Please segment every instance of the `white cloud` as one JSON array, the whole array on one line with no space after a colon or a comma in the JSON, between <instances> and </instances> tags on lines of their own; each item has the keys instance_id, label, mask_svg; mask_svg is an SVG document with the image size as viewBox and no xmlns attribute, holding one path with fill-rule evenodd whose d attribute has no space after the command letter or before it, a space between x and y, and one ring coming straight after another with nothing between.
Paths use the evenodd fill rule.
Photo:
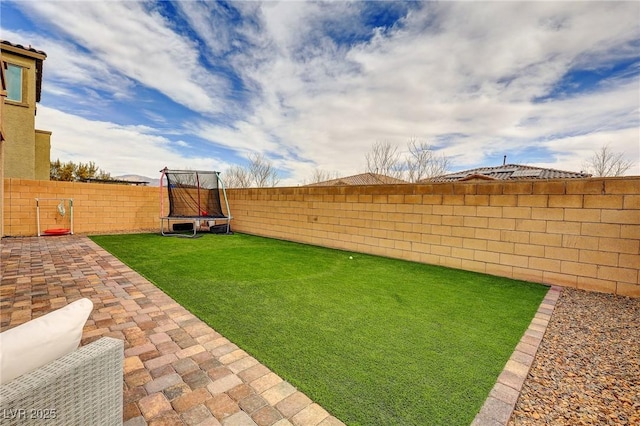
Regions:
<instances>
[{"instance_id":1,"label":"white cloud","mask_svg":"<svg viewBox=\"0 0 640 426\"><path fill-rule=\"evenodd\" d=\"M216 94L224 94L229 88L225 79L209 72L199 62L197 46L193 41L173 31L166 20L156 11L143 2L54 2L42 1L19 3L30 13L35 14L46 20L86 49L110 69L151 88L155 89L177 102L195 111L207 113L222 111L223 105L222 99Z\"/></svg>"},{"instance_id":2,"label":"white cloud","mask_svg":"<svg viewBox=\"0 0 640 426\"><path fill-rule=\"evenodd\" d=\"M82 101L72 89L80 87L89 87L93 89L107 90L117 97L127 97L129 89L133 86L133 82L113 70L103 61L79 51L73 44L59 40L53 40L40 34L3 29L3 38L19 44L26 45L30 44L45 52L47 57L44 63L43 73L46 83L43 87L43 91L69 97L75 97L74 101Z\"/></svg>"},{"instance_id":3,"label":"white cloud","mask_svg":"<svg viewBox=\"0 0 640 426\"><path fill-rule=\"evenodd\" d=\"M178 2L179 13L199 36L197 40L158 13L151 2L112 2L68 3L36 2L23 6L58 28L70 41L42 41L52 53L46 61L55 79L47 91L65 94L64 75L75 79L77 85L125 91L132 80L157 90L192 110L207 113L222 112L231 120L224 123L193 115L176 131L180 142L172 144L150 131L96 121L78 123L79 117L63 116L64 127L76 144L63 146L71 153L81 150L81 137L104 142L110 148L98 152L107 159L111 150L132 161L157 161L196 146L184 131L243 156L251 152L263 153L292 175L283 184L301 183L316 168L347 175L364 171L365 155L377 140L387 140L403 149L411 136L426 139L454 158L456 169L490 164L497 154L545 149L551 158L535 160L557 168L578 170L584 160L603 144L640 159L639 77L636 70L579 94L545 97L571 69L601 69L609 64L638 57L640 2L427 2L415 8L391 28L366 29L361 14L378 3L350 2L232 2L240 18L215 3ZM220 68L233 69L243 85L241 94L231 92L229 81L205 68L210 61L220 61ZM123 132L155 154L135 160L129 139L112 137ZM373 32L370 41L356 38L350 43L332 39L327 30L336 34ZM90 133L72 132L71 123L91 127ZM380 7L406 7L403 3L380 3ZM213 168L222 169L220 161L205 160ZM57 59L67 51L74 52L73 58ZM91 150L82 154L97 162ZM51 120L54 137L61 133ZM106 131L111 137L102 139L100 131ZM198 52L211 54L205 61Z\"/></svg>"},{"instance_id":4,"label":"white cloud","mask_svg":"<svg viewBox=\"0 0 640 426\"><path fill-rule=\"evenodd\" d=\"M262 90L250 118L235 125L235 133L244 150L253 146L295 153L323 168L349 174L363 171L365 154L376 140L388 140L403 147L412 135L436 141L439 135L457 133L467 135L464 139L453 139L442 149L445 154L455 156L458 168L481 163L502 143L505 151L544 145L570 166L582 161L583 151L566 152L560 148L568 134L592 135L591 140L601 140L601 134L623 138L619 146L627 153L638 155L638 134L628 130L638 128L638 80L613 82L610 86L565 99L550 99L544 103L535 103L534 98L546 95L573 66L600 66L611 58L624 58L636 53L628 47L640 37L637 21L638 4L576 3L429 3L421 10L411 12L401 25L386 31L379 31L369 43L352 45L347 53L319 38L312 56L300 58L295 55L300 41L308 38L307 28L314 28L318 5L281 3L262 7L263 32L259 36L270 41L268 53L271 59L259 61L254 69L244 71ZM286 165L300 182L305 170L313 170L313 163L302 169L292 156Z\"/></svg>"},{"instance_id":5,"label":"white cloud","mask_svg":"<svg viewBox=\"0 0 640 426\"><path fill-rule=\"evenodd\" d=\"M232 27L227 24L228 20L232 19L230 10L216 2L181 1L176 4L177 8L185 17L194 31L198 33L200 37L206 44L212 54L216 56L229 52L232 49L234 42L232 31Z\"/></svg>"},{"instance_id":6,"label":"white cloud","mask_svg":"<svg viewBox=\"0 0 640 426\"><path fill-rule=\"evenodd\" d=\"M229 166L223 159L208 157L194 158L184 154L189 152L177 148L185 146L183 141L172 142L148 126L125 126L106 121L95 121L40 105L36 122L38 128L52 131L51 142L51 160L85 162L94 161L97 166L115 176L133 173L153 178L157 176L160 170L165 166L175 169L220 170Z\"/></svg>"},{"instance_id":7,"label":"white cloud","mask_svg":"<svg viewBox=\"0 0 640 426\"><path fill-rule=\"evenodd\" d=\"M603 131L591 134L572 136L556 139L551 142L543 143L546 147L555 153L555 161L533 163L534 166L580 171L584 169L585 162L595 154L603 146L608 145L614 153L623 153L625 159L635 163L626 175L640 175L640 128L628 128L626 129Z\"/></svg>"}]
</instances>

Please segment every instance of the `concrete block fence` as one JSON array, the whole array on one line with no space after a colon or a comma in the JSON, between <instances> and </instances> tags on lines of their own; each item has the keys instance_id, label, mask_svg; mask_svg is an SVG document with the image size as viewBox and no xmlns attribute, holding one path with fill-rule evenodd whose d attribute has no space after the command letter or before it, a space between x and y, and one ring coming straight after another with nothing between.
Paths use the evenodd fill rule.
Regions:
<instances>
[{"instance_id":1,"label":"concrete block fence","mask_svg":"<svg viewBox=\"0 0 640 426\"><path fill-rule=\"evenodd\" d=\"M457 268L548 284L640 297L640 177L505 182L484 182L358 186L262 188L227 190L234 219L232 224L234 231L317 245ZM36 235L35 197L74 197L75 232L82 233L136 232L159 229L160 193L158 188L101 184L36 181L5 179L3 219L5 235L14 236ZM54 205L46 220L57 220Z\"/></svg>"},{"instance_id":2,"label":"concrete block fence","mask_svg":"<svg viewBox=\"0 0 640 426\"><path fill-rule=\"evenodd\" d=\"M4 236L37 236L36 198L53 198L53 200L43 200L40 204L40 215L41 229L68 228L69 212L68 207L64 217L57 213L58 199L73 198L74 232L82 234L120 232L133 232L159 229L160 189L156 187L52 181L16 179L4 179L4 205L2 217Z\"/></svg>"}]
</instances>

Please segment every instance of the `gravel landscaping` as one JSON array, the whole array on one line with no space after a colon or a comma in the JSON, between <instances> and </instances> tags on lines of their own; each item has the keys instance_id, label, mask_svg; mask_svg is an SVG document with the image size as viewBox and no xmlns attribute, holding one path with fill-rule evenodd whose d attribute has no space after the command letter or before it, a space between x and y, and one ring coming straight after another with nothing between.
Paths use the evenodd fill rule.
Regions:
<instances>
[{"instance_id":1,"label":"gravel landscaping","mask_svg":"<svg viewBox=\"0 0 640 426\"><path fill-rule=\"evenodd\" d=\"M558 302L508 425L640 425L640 299L630 298L570 289L564 289Z\"/></svg>"}]
</instances>

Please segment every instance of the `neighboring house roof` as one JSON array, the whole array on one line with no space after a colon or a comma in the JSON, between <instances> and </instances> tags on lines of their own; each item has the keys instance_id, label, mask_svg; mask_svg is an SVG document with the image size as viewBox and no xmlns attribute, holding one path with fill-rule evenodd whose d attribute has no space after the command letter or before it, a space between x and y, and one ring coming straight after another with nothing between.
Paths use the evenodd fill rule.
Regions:
<instances>
[{"instance_id":1,"label":"neighboring house roof","mask_svg":"<svg viewBox=\"0 0 640 426\"><path fill-rule=\"evenodd\" d=\"M361 174L339 178L307 185L308 186L334 186L357 185L370 185L393 184L406 184L406 181L384 175L372 173L365 173Z\"/></svg>"},{"instance_id":2,"label":"neighboring house roof","mask_svg":"<svg viewBox=\"0 0 640 426\"><path fill-rule=\"evenodd\" d=\"M434 177L422 180L421 183L432 182L446 182L476 180L514 180L537 179L567 179L586 178L591 177L591 174L536 167L516 164L506 164L495 167L487 167L472 169Z\"/></svg>"},{"instance_id":3,"label":"neighboring house roof","mask_svg":"<svg viewBox=\"0 0 640 426\"><path fill-rule=\"evenodd\" d=\"M15 44L5 40L0 40L0 48L5 51L30 58L35 59L36 71L36 102L40 102L41 96L43 66L43 62L47 56L45 52L40 50L35 49L30 46L29 47L25 47L19 44Z\"/></svg>"}]
</instances>

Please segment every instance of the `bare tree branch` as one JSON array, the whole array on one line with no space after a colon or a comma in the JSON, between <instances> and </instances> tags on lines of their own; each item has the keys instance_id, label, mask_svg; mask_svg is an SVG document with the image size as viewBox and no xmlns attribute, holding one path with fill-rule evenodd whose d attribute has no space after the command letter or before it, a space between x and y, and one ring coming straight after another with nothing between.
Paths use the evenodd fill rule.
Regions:
<instances>
[{"instance_id":1,"label":"bare tree branch","mask_svg":"<svg viewBox=\"0 0 640 426\"><path fill-rule=\"evenodd\" d=\"M228 169L224 174L224 182L227 188L248 188L251 184L251 180L247 169L237 165L234 165Z\"/></svg>"},{"instance_id":2,"label":"bare tree branch","mask_svg":"<svg viewBox=\"0 0 640 426\"><path fill-rule=\"evenodd\" d=\"M609 146L610 145L603 145L600 149L594 153L592 157L587 160L583 165L585 171L599 177L614 176L622 176L635 164L633 161L625 159L624 154L613 152Z\"/></svg>"},{"instance_id":3,"label":"bare tree branch","mask_svg":"<svg viewBox=\"0 0 640 426\"><path fill-rule=\"evenodd\" d=\"M224 182L228 188L270 187L276 186L280 181L277 171L269 159L258 153L253 153L249 155L249 164L245 167L237 165L231 167L224 173Z\"/></svg>"},{"instance_id":4,"label":"bare tree branch","mask_svg":"<svg viewBox=\"0 0 640 426\"><path fill-rule=\"evenodd\" d=\"M408 154L405 167L406 175L406 179L410 182L417 182L423 179L441 175L446 173L450 165L449 159L443 155L438 156L427 142L423 141L419 142L417 139L413 138L408 142Z\"/></svg>"},{"instance_id":5,"label":"bare tree branch","mask_svg":"<svg viewBox=\"0 0 640 426\"><path fill-rule=\"evenodd\" d=\"M398 154L396 146L392 146L390 142L386 141L377 141L372 147L371 151L366 154L366 171L370 173L380 174L396 178L401 178L402 174L402 167L399 154Z\"/></svg>"},{"instance_id":6,"label":"bare tree branch","mask_svg":"<svg viewBox=\"0 0 640 426\"><path fill-rule=\"evenodd\" d=\"M264 155L257 153L253 153L249 155L250 164L248 169L251 180L258 187L274 187L279 183L279 179L277 171L273 165Z\"/></svg>"},{"instance_id":7,"label":"bare tree branch","mask_svg":"<svg viewBox=\"0 0 640 426\"><path fill-rule=\"evenodd\" d=\"M309 178L307 183L307 179L305 179L304 184L310 184L318 183L336 179L339 177L336 171L332 173L325 170L319 169L314 169L310 178Z\"/></svg>"},{"instance_id":8,"label":"bare tree branch","mask_svg":"<svg viewBox=\"0 0 640 426\"><path fill-rule=\"evenodd\" d=\"M446 173L450 165L450 160L443 155L437 155L429 144L424 141L420 141L415 138L411 138L408 143L408 152L402 156L397 152L397 147L392 146L389 142L376 142L373 146L370 152L366 154L367 168L368 172L386 175L392 177L406 180L410 182L416 182L429 177L438 176Z\"/></svg>"}]
</instances>

